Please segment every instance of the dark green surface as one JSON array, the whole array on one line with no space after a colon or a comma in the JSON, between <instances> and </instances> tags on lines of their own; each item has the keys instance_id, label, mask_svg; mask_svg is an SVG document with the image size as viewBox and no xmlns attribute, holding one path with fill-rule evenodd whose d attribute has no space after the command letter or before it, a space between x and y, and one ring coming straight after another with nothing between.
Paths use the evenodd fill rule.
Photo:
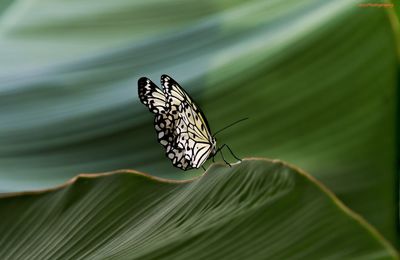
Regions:
<instances>
[{"instance_id":1,"label":"dark green surface","mask_svg":"<svg viewBox=\"0 0 400 260\"><path fill-rule=\"evenodd\" d=\"M82 176L70 184L55 190L33 194L27 194L0 199L0 212L7 212L0 222L0 259L196 259L397 259L393 248L379 236L374 229L348 209L307 174L298 171L278 161L258 160L244 160L230 168L224 165L213 165L205 175L191 182L184 183L159 181L139 174L122 172L91 177Z\"/></svg>"},{"instance_id":2,"label":"dark green surface","mask_svg":"<svg viewBox=\"0 0 400 260\"><path fill-rule=\"evenodd\" d=\"M264 156L286 160L305 169L329 187L347 205L364 217L392 242L396 241L395 180L395 109L397 102L395 94L398 78L395 34L386 8L358 8L359 1L340 0L330 1L313 0L271 1L168 1L88 0L82 1L43 0L8 2L0 7L0 192L45 188L59 184L81 172L100 172L124 168L138 169L159 176L182 179L200 175L201 171L184 173L172 167L156 140L151 115L138 101L136 81L140 76L147 76L156 81L164 73L172 75L198 102L207 116L214 131L240 118L251 117L247 121L221 134L218 141L228 143L239 156Z\"/></svg>"}]
</instances>

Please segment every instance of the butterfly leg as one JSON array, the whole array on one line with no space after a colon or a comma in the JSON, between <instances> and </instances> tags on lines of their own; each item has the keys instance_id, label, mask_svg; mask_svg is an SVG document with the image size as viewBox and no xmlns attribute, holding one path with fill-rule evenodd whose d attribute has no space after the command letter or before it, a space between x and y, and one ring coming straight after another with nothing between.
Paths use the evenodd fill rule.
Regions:
<instances>
[{"instance_id":1,"label":"butterfly leg","mask_svg":"<svg viewBox=\"0 0 400 260\"><path fill-rule=\"evenodd\" d=\"M236 159L241 162L242 160L235 155L232 151L228 145L224 144L224 146L226 146L230 152L232 156Z\"/></svg>"},{"instance_id":2,"label":"butterfly leg","mask_svg":"<svg viewBox=\"0 0 400 260\"><path fill-rule=\"evenodd\" d=\"M202 168L205 172L206 170L204 166L203 165Z\"/></svg>"},{"instance_id":3,"label":"butterfly leg","mask_svg":"<svg viewBox=\"0 0 400 260\"><path fill-rule=\"evenodd\" d=\"M215 163L215 157L217 153L221 151L221 148L218 148L214 154L212 156L212 162Z\"/></svg>"},{"instance_id":4,"label":"butterfly leg","mask_svg":"<svg viewBox=\"0 0 400 260\"><path fill-rule=\"evenodd\" d=\"M219 151L224 162L228 165L229 165L230 168L231 166L231 164L226 161L223 154L222 149L223 148L227 145L225 144L223 144L220 148L219 147L217 151Z\"/></svg>"}]
</instances>

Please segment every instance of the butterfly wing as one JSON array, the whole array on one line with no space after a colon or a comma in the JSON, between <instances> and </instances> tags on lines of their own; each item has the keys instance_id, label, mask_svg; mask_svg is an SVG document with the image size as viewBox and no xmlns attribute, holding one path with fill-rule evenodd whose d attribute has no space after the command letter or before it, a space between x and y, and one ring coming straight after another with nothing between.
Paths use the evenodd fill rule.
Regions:
<instances>
[{"instance_id":1,"label":"butterfly wing","mask_svg":"<svg viewBox=\"0 0 400 260\"><path fill-rule=\"evenodd\" d=\"M177 82L167 75L162 75L161 80L166 99L166 109L173 117L176 123L175 126L175 146L184 149L185 158L189 161L191 167L198 168L208 159L213 149L213 138L211 135L207 120L201 110L196 105L185 91L181 88Z\"/></svg>"},{"instance_id":2,"label":"butterfly wing","mask_svg":"<svg viewBox=\"0 0 400 260\"><path fill-rule=\"evenodd\" d=\"M140 101L146 106L147 106L150 111L156 114L159 113L165 113L166 98L162 90L161 90L149 79L145 77L143 77L138 80L138 93Z\"/></svg>"},{"instance_id":3,"label":"butterfly wing","mask_svg":"<svg viewBox=\"0 0 400 260\"><path fill-rule=\"evenodd\" d=\"M149 110L155 114L154 126L157 133L157 137L160 144L163 145L166 150L166 154L168 158L172 161L173 165L184 170L187 170L191 168L189 162L185 159L185 154L182 148L176 147L176 134L174 130L176 121L173 116L166 111L166 98L163 91L161 91L149 78L141 77L138 82L138 90L139 98L142 103L147 106Z\"/></svg>"},{"instance_id":4,"label":"butterfly wing","mask_svg":"<svg viewBox=\"0 0 400 260\"><path fill-rule=\"evenodd\" d=\"M198 121L194 120L196 112L192 108L191 106L185 107L185 103L182 103L179 109L180 121L181 125L185 125L185 127L180 126L180 129L186 129L177 135L179 139L184 140L182 145L185 147L185 158L191 162L191 166L195 168L199 168L209 157L212 151L212 141L210 141L212 137L208 137L204 125ZM203 126L203 128L200 127Z\"/></svg>"},{"instance_id":5,"label":"butterfly wing","mask_svg":"<svg viewBox=\"0 0 400 260\"><path fill-rule=\"evenodd\" d=\"M161 145L163 145L166 150L166 156L171 160L173 165L183 170L187 170L191 168L189 163L185 156L184 149L176 145L176 140L177 138L175 130L174 132L175 123L172 116L166 113L156 115L155 120L155 129L157 133L158 140Z\"/></svg>"},{"instance_id":6,"label":"butterfly wing","mask_svg":"<svg viewBox=\"0 0 400 260\"><path fill-rule=\"evenodd\" d=\"M172 118L165 114L165 110L166 98L161 90L149 79L145 77L143 77L138 80L138 90L139 98L142 103L147 106L149 110L155 114L155 118L154 125L157 135L159 142L166 148L168 144L173 140L172 134L173 122Z\"/></svg>"}]
</instances>

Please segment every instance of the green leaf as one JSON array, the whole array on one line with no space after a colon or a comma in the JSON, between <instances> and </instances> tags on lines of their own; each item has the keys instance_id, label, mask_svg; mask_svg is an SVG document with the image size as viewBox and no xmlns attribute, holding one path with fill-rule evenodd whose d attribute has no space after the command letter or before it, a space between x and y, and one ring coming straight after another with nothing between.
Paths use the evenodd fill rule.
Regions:
<instances>
[{"instance_id":1,"label":"green leaf","mask_svg":"<svg viewBox=\"0 0 400 260\"><path fill-rule=\"evenodd\" d=\"M395 29L395 18L384 8L359 8L359 1L345 0L330 1L310 0L274 1L161 1L99 0L94 1L43 0L39 1L3 1L0 6L0 192L45 188L59 184L81 172L95 172L126 168L132 168L175 179L185 179L200 175L202 171L185 173L173 168L156 139L152 123L154 117L138 102L136 82L139 77L148 76L156 81L163 72L174 76L202 107L214 131L240 118L249 117L251 119L218 135L218 144L228 143L239 156L264 156L282 159L300 166L324 183L348 205L374 225L391 241L396 241L396 162L395 129L399 60L397 55L399 31Z\"/></svg>"},{"instance_id":2,"label":"green leaf","mask_svg":"<svg viewBox=\"0 0 400 260\"><path fill-rule=\"evenodd\" d=\"M161 259L351 259L397 259L397 253L376 231L360 217L353 213L330 192L309 175L282 162L259 159L249 159L230 167L220 164L213 165L204 175L194 180L182 181L171 181L128 170L94 175L81 175L60 187L45 191L24 193L0 199L0 212L4 213L0 223L0 259L7 259Z\"/></svg>"}]
</instances>

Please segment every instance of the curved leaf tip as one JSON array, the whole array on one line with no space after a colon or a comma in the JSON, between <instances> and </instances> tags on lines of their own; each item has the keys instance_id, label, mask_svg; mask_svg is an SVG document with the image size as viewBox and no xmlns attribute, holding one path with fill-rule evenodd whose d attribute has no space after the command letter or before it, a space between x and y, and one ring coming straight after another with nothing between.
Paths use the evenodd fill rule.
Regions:
<instances>
[{"instance_id":1,"label":"curved leaf tip","mask_svg":"<svg viewBox=\"0 0 400 260\"><path fill-rule=\"evenodd\" d=\"M0 246L0 259L106 258L125 259L205 259L287 259L295 257L309 259L334 258L397 258L396 252L373 228L347 211L336 198L305 173L282 162L263 159L247 159L231 167L220 164L213 164L202 177L189 181L171 181L128 170L95 175L81 175L62 187L40 193L19 195L0 199L0 209L2 213Z\"/></svg>"}]
</instances>

